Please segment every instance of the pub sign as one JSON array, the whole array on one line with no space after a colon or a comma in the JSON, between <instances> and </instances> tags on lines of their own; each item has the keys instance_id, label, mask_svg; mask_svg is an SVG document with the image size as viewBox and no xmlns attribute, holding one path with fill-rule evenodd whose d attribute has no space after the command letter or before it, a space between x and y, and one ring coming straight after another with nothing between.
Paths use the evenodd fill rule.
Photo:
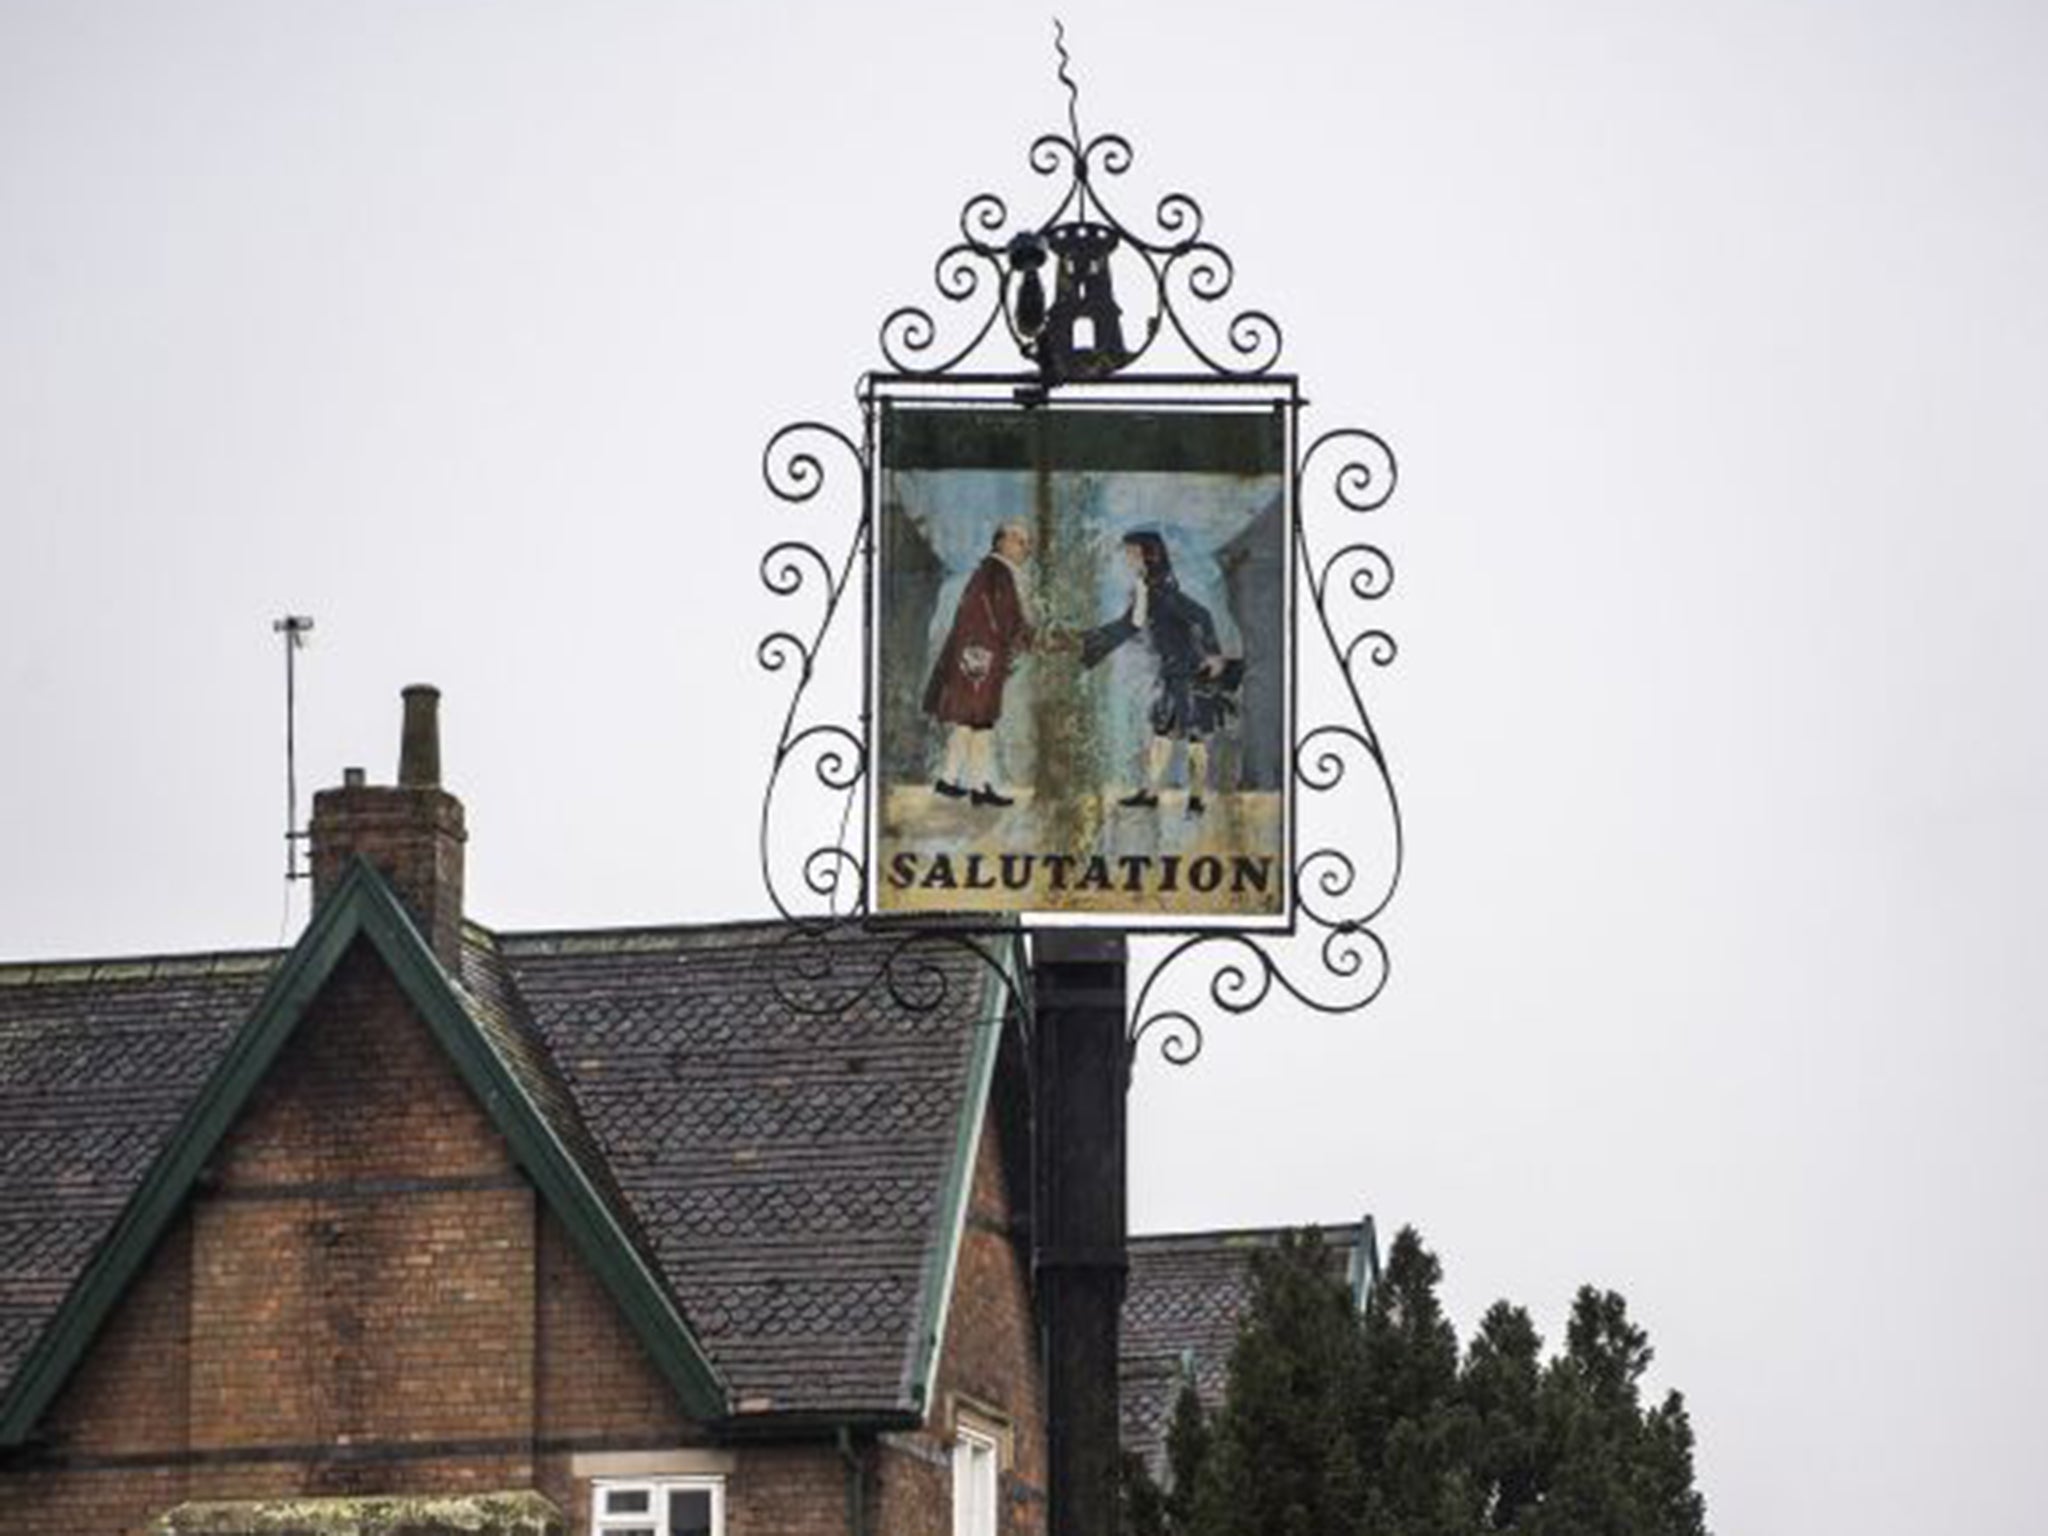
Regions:
<instances>
[{"instance_id":1,"label":"pub sign","mask_svg":"<svg viewBox=\"0 0 2048 1536\"><path fill-rule=\"evenodd\" d=\"M1292 571L1291 410L1282 400L1100 406L938 398L885 400L879 407L869 701L872 730L870 909L878 915L1000 914L1124 927L1287 926L1291 912Z\"/></svg>"}]
</instances>

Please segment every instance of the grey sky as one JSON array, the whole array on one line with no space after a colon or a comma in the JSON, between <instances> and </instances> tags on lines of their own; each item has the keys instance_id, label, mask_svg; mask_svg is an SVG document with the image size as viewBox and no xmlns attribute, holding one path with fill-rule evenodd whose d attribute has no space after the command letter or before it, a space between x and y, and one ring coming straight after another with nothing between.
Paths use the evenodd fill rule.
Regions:
<instances>
[{"instance_id":1,"label":"grey sky","mask_svg":"<svg viewBox=\"0 0 2048 1536\"><path fill-rule=\"evenodd\" d=\"M1197 1067L1142 1069L1134 1105L1134 1214L1149 1227L1378 1217L1418 1223L1444 1256L1462 1331L1501 1293L1530 1304L1552 1337L1579 1280L1622 1288L1693 1407L1713 1525L1731 1536L2026 1530L2036 1516L2048 1244L2041 1231L2048 1046L2039 1027L2048 764L2033 628L2048 567L2048 13L2019 4L1300 5L1068 4L1086 125L1132 136L1137 189L1193 191L1238 262L1241 297L1280 316L1321 425L1373 425L1402 453L1403 492L1379 523L1401 571L1386 613L1404 648L1376 697L1411 819L1412 871L1387 926L1398 969L1375 1011L1336 1023L1277 1014L1215 1030ZM763 908L753 869L756 795L782 696L751 658L776 609L753 585L760 547L801 519L758 487L759 444L792 416L852 422L851 388L888 308L919 297L965 196L986 186L1032 207L1024 146L1062 116L1042 13L993 5L9 4L0 16L0 956L25 957L267 944L278 938L282 817L278 612L318 616L302 676L304 780L392 771L401 684L443 686L447 773L471 811L471 909L506 928L708 918Z\"/></svg>"}]
</instances>

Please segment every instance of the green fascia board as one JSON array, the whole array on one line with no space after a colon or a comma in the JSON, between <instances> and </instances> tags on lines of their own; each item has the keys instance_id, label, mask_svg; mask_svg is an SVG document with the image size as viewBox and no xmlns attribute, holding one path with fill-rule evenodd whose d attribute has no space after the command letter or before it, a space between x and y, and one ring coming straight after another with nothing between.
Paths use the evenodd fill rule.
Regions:
<instances>
[{"instance_id":1,"label":"green fascia board","mask_svg":"<svg viewBox=\"0 0 2048 1536\"><path fill-rule=\"evenodd\" d=\"M607 1206L477 1025L404 908L374 868L358 858L283 962L268 988L59 1310L25 1357L0 1404L0 1448L24 1443L173 1219L202 1169L356 938L369 940L510 1146L516 1158L621 1308L641 1341L692 1417L709 1420L726 1413L728 1396L723 1382L660 1281L651 1273Z\"/></svg>"},{"instance_id":2,"label":"green fascia board","mask_svg":"<svg viewBox=\"0 0 2048 1536\"><path fill-rule=\"evenodd\" d=\"M974 1025L966 1089L956 1127L955 1141L939 1205L921 1288L923 1303L908 1382L909 1399L919 1410L929 1411L972 1190L974 1167L1012 995L1023 996L1020 932L1006 936L999 972L993 968L984 978L980 1009Z\"/></svg>"}]
</instances>

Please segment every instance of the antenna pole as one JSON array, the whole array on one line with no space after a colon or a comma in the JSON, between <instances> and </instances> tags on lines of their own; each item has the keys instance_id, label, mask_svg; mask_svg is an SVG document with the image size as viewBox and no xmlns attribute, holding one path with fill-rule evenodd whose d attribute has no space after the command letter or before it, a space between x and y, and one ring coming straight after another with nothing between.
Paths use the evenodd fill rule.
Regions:
<instances>
[{"instance_id":1,"label":"antenna pole","mask_svg":"<svg viewBox=\"0 0 2048 1536\"><path fill-rule=\"evenodd\" d=\"M298 826L296 778L295 727L296 704L295 681L295 658L315 624L311 616L287 614L273 622L273 630L283 639L286 680L286 753L287 823L285 833L287 860L285 878L288 883L308 877L300 858L300 846L306 835Z\"/></svg>"}]
</instances>

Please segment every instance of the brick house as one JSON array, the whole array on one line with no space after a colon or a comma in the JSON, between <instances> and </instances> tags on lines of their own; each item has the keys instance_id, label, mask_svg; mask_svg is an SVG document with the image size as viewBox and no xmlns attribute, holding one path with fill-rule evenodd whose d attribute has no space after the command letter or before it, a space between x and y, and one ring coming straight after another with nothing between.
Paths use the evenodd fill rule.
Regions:
<instances>
[{"instance_id":1,"label":"brick house","mask_svg":"<svg viewBox=\"0 0 2048 1536\"><path fill-rule=\"evenodd\" d=\"M289 950L0 966L0 1536L143 1532L592 1532L612 1536L1032 1532L1044 1529L1044 1442L1024 1205L1028 1187L1020 1043L1000 985L973 959L946 960L946 1001L921 1013L870 1000L829 1017L795 1015L776 1001L787 930L771 925L514 934L482 928L463 912L464 811L440 785L431 690L412 690L397 786L350 782L317 796L312 827L313 917ZM878 960L855 939L840 954L849 966Z\"/></svg>"}]
</instances>

